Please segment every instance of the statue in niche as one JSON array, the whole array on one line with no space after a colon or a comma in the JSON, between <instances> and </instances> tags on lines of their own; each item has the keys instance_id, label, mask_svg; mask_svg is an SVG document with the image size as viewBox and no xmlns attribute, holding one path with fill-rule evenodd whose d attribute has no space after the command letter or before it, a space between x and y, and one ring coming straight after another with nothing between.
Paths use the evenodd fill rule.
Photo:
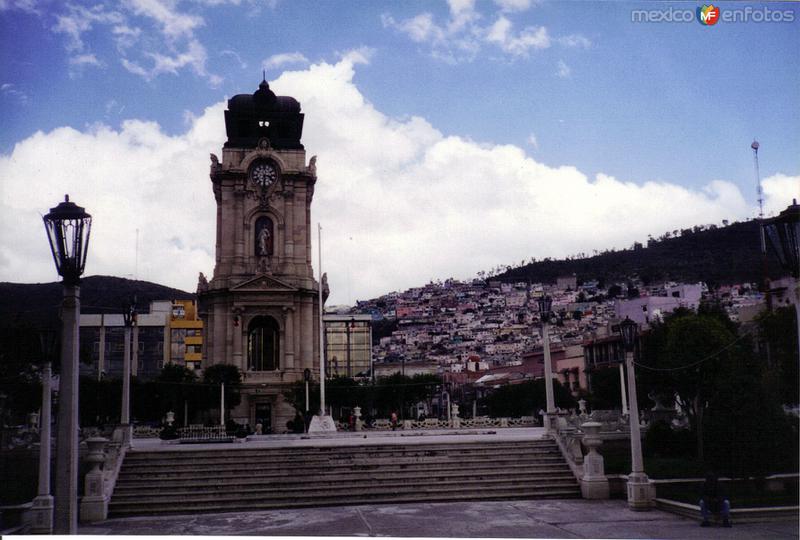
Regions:
<instances>
[{"instance_id":1,"label":"statue in niche","mask_svg":"<svg viewBox=\"0 0 800 540\"><path fill-rule=\"evenodd\" d=\"M204 274L200 271L198 278L198 282L197 291L200 292L204 292L208 290L209 286L207 279Z\"/></svg>"},{"instance_id":2,"label":"statue in niche","mask_svg":"<svg viewBox=\"0 0 800 540\"><path fill-rule=\"evenodd\" d=\"M273 225L271 220L267 216L263 216L258 218L255 225L255 247L254 251L257 256L264 257L270 257L273 253Z\"/></svg>"}]
</instances>

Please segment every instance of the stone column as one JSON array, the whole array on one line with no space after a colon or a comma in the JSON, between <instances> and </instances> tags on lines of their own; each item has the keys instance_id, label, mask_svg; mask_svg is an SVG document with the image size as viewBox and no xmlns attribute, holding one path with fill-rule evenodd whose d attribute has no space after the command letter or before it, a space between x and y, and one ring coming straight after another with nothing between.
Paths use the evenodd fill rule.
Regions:
<instances>
[{"instance_id":1,"label":"stone column","mask_svg":"<svg viewBox=\"0 0 800 540\"><path fill-rule=\"evenodd\" d=\"M546 396L546 404L545 427L550 431L553 427L553 416L555 413L554 394L552 378L552 366L550 350L549 335L549 330L548 325L545 321L542 325L545 382Z\"/></svg>"},{"instance_id":2,"label":"stone column","mask_svg":"<svg viewBox=\"0 0 800 540\"><path fill-rule=\"evenodd\" d=\"M95 522L107 519L108 509L108 501L105 495L105 488L103 474L101 467L105 459L104 449L108 440L100 437L86 439L89 452L86 459L92 468L86 475L84 495L81 501L80 510L81 522Z\"/></svg>"},{"instance_id":3,"label":"stone column","mask_svg":"<svg viewBox=\"0 0 800 540\"><path fill-rule=\"evenodd\" d=\"M54 534L76 534L77 530L78 507L77 502L79 422L78 417L79 395L78 374L79 332L78 325L80 309L80 290L78 286L65 285L62 307L62 319L63 327L61 345L61 365L57 438L54 530Z\"/></svg>"},{"instance_id":4,"label":"stone column","mask_svg":"<svg viewBox=\"0 0 800 540\"><path fill-rule=\"evenodd\" d=\"M53 498L50 494L50 467L51 445L51 363L47 362L44 366L42 377L42 401L40 423L40 445L38 491L32 505L32 517L31 532L38 534L52 534L53 526Z\"/></svg>"},{"instance_id":5,"label":"stone column","mask_svg":"<svg viewBox=\"0 0 800 540\"><path fill-rule=\"evenodd\" d=\"M234 236L235 240L234 253L234 272L239 273L244 272L245 254L245 235L243 210L245 193L242 185L236 185L234 193L234 219L235 223Z\"/></svg>"},{"instance_id":6,"label":"stone column","mask_svg":"<svg viewBox=\"0 0 800 540\"><path fill-rule=\"evenodd\" d=\"M284 319L284 338L283 342L284 362L283 368L287 370L295 369L294 333L294 311L293 307L283 307Z\"/></svg>"},{"instance_id":7,"label":"stone column","mask_svg":"<svg viewBox=\"0 0 800 540\"><path fill-rule=\"evenodd\" d=\"M363 423L361 419L362 414L361 413L361 409L359 406L355 406L353 410L353 414L355 418L355 431L361 431L363 426Z\"/></svg>"},{"instance_id":8,"label":"stone column","mask_svg":"<svg viewBox=\"0 0 800 540\"><path fill-rule=\"evenodd\" d=\"M581 490L583 498L588 499L608 499L610 495L608 478L604 475L604 461L602 456L597 452L597 448L603 443L599 433L602 424L597 422L587 422L580 425L585 434L583 440L583 444L588 448L588 454L584 456L583 465L583 475L580 480Z\"/></svg>"},{"instance_id":9,"label":"stone column","mask_svg":"<svg viewBox=\"0 0 800 540\"><path fill-rule=\"evenodd\" d=\"M238 326L234 323L232 326L232 352L233 364L240 368L240 370L244 371L248 370L243 358L243 327L244 323L243 318L243 309L234 307L231 311L233 317L238 318Z\"/></svg>"},{"instance_id":10,"label":"stone column","mask_svg":"<svg viewBox=\"0 0 800 540\"><path fill-rule=\"evenodd\" d=\"M628 402L626 392L626 384L625 380L623 364L620 362L619 367L620 382L621 390L621 394L622 414L627 416L628 412Z\"/></svg>"},{"instance_id":11,"label":"stone column","mask_svg":"<svg viewBox=\"0 0 800 540\"><path fill-rule=\"evenodd\" d=\"M285 223L284 236L285 234L284 244L285 248L284 255L287 261L291 263L293 268L295 263L294 258L294 226L295 221L294 216L295 209L294 200L294 191L291 186L287 186L288 193L285 197Z\"/></svg>"},{"instance_id":12,"label":"stone column","mask_svg":"<svg viewBox=\"0 0 800 540\"><path fill-rule=\"evenodd\" d=\"M653 504L653 491L652 484L644 471L641 444L640 424L634 368L634 351L628 351L626 355L628 382L628 388L630 399L630 430L632 470L628 477L627 489L629 507L634 510L648 510Z\"/></svg>"}]
</instances>

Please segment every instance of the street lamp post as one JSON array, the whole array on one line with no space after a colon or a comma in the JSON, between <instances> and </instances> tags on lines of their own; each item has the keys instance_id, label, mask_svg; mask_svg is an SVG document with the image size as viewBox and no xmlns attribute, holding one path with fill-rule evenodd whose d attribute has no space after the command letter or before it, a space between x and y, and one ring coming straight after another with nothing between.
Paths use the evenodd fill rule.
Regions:
<instances>
[{"instance_id":1,"label":"street lamp post","mask_svg":"<svg viewBox=\"0 0 800 540\"><path fill-rule=\"evenodd\" d=\"M554 395L552 377L552 366L550 350L548 322L551 316L552 298L544 295L538 299L543 344L544 364L546 399L546 414L544 420L544 427L549 430L552 428L553 418L555 414L555 410Z\"/></svg>"},{"instance_id":2,"label":"street lamp post","mask_svg":"<svg viewBox=\"0 0 800 540\"><path fill-rule=\"evenodd\" d=\"M32 504L32 517L31 532L42 534L52 534L53 524L53 498L50 493L51 424L51 390L52 362L58 337L55 331L49 329L40 331L39 335L41 352L44 363L42 371L42 399L40 421L40 444L38 490Z\"/></svg>"},{"instance_id":3,"label":"street lamp post","mask_svg":"<svg viewBox=\"0 0 800 540\"><path fill-rule=\"evenodd\" d=\"M800 246L798 242L800 235L800 207L795 199L792 204L777 216L763 221L764 228L777 257L785 270L789 272L796 279L795 300L796 320L798 331L798 345L800 349Z\"/></svg>"},{"instance_id":4,"label":"street lamp post","mask_svg":"<svg viewBox=\"0 0 800 540\"><path fill-rule=\"evenodd\" d=\"M644 471L642 454L639 413L634 370L634 351L638 335L638 324L627 317L619 325L619 329L626 352L627 377L630 414L629 418L630 424L631 456L632 470L628 477L628 503L630 508L634 510L647 510L652 506L653 496L651 483Z\"/></svg>"},{"instance_id":5,"label":"street lamp post","mask_svg":"<svg viewBox=\"0 0 800 540\"><path fill-rule=\"evenodd\" d=\"M55 534L75 534L77 530L78 507L77 502L78 476L78 433L79 427L78 414L79 374L78 367L80 292L80 277L85 267L92 217L82 208L69 201L68 194L62 203L53 208L43 218L57 272L63 279L61 361L56 466L54 529Z\"/></svg>"},{"instance_id":6,"label":"street lamp post","mask_svg":"<svg viewBox=\"0 0 800 540\"><path fill-rule=\"evenodd\" d=\"M130 418L130 388L131 366L131 334L132 326L136 318L135 308L135 299L132 299L123 311L124 329L123 383L122 392L121 415L120 423L123 431L123 444L129 445L132 439L132 428Z\"/></svg>"}]
</instances>

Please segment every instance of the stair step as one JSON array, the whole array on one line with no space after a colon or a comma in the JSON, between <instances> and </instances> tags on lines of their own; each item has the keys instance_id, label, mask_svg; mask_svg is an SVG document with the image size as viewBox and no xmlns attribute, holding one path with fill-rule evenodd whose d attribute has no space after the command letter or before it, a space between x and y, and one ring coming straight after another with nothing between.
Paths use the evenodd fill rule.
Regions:
<instances>
[{"instance_id":1,"label":"stair step","mask_svg":"<svg viewBox=\"0 0 800 540\"><path fill-rule=\"evenodd\" d=\"M440 485L460 485L469 486L485 484L506 483L522 484L575 483L575 477L570 473L543 475L518 475L511 477L500 475L471 477L466 474L454 477L447 475L436 475L395 478L372 478L355 479L351 478L323 481L294 482L290 479L282 482L257 483L209 484L189 485L185 484L169 485L156 484L148 487L142 486L133 487L129 486L121 487L115 491L115 497L137 497L144 496L148 498L167 497L203 493L223 494L230 493L262 493L289 492L293 490L318 490L333 489L337 490L360 489L365 485L363 480L372 481L367 487L379 486L384 489L395 485L408 486L423 486L434 482Z\"/></svg>"},{"instance_id":2,"label":"stair step","mask_svg":"<svg viewBox=\"0 0 800 540\"><path fill-rule=\"evenodd\" d=\"M360 446L255 448L238 446L198 450L177 447L156 451L129 451L122 466L109 508L111 516L171 514L340 505L440 501L557 498L572 498L581 496L578 484L554 441L536 441L472 443L427 443Z\"/></svg>"},{"instance_id":3,"label":"stair step","mask_svg":"<svg viewBox=\"0 0 800 540\"><path fill-rule=\"evenodd\" d=\"M139 503L116 503L113 499L109 506L110 515L114 517L125 515L177 514L218 512L280 508L361 505L372 504L431 501L435 502L452 501L513 499L574 498L580 497L580 491L577 486L573 488L545 489L527 489L487 488L480 491L450 492L446 490L434 488L430 490L409 493L362 496L356 495L346 498L339 496L321 496L292 499L283 497L276 500L234 501L190 501L182 500L170 505L143 501Z\"/></svg>"},{"instance_id":4,"label":"stair step","mask_svg":"<svg viewBox=\"0 0 800 540\"><path fill-rule=\"evenodd\" d=\"M348 470L346 475L339 471L324 471L316 473L297 472L286 470L271 474L258 473L246 474L218 474L201 477L181 475L164 475L142 474L135 477L131 475L125 477L125 481L118 484L118 490L131 486L159 486L191 483L195 485L219 485L225 483L233 483L256 484L268 482L329 482L341 481L343 477L350 479L363 478L373 480L384 478L405 478L438 476L457 477L465 476L522 475L536 476L558 474L572 474L567 464L554 464L552 465L517 465L510 467L501 467L493 466L464 468L456 466L447 467L388 470L382 468L355 470Z\"/></svg>"}]
</instances>

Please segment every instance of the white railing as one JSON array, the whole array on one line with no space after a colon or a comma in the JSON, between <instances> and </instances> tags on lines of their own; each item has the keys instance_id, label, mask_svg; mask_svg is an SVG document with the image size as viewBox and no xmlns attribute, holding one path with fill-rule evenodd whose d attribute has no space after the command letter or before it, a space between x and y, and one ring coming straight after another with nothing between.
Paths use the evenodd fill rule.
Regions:
<instances>
[{"instance_id":1,"label":"white railing","mask_svg":"<svg viewBox=\"0 0 800 540\"><path fill-rule=\"evenodd\" d=\"M199 425L191 425L187 427L178 429L180 441L210 441L227 440L232 439L232 436L228 435L224 426L219 425L210 427Z\"/></svg>"},{"instance_id":2,"label":"white railing","mask_svg":"<svg viewBox=\"0 0 800 540\"><path fill-rule=\"evenodd\" d=\"M461 418L454 416L449 420L432 418L420 420L410 420L398 421L394 429L399 430L426 430L449 429L491 428L534 427L541 425L534 416L526 416L514 418L505 417L495 418L482 416L473 418ZM390 419L374 419L370 426L365 425L357 427L357 430L390 431L394 428ZM337 429L341 431L348 431L350 428L347 422L337 421Z\"/></svg>"}]
</instances>

